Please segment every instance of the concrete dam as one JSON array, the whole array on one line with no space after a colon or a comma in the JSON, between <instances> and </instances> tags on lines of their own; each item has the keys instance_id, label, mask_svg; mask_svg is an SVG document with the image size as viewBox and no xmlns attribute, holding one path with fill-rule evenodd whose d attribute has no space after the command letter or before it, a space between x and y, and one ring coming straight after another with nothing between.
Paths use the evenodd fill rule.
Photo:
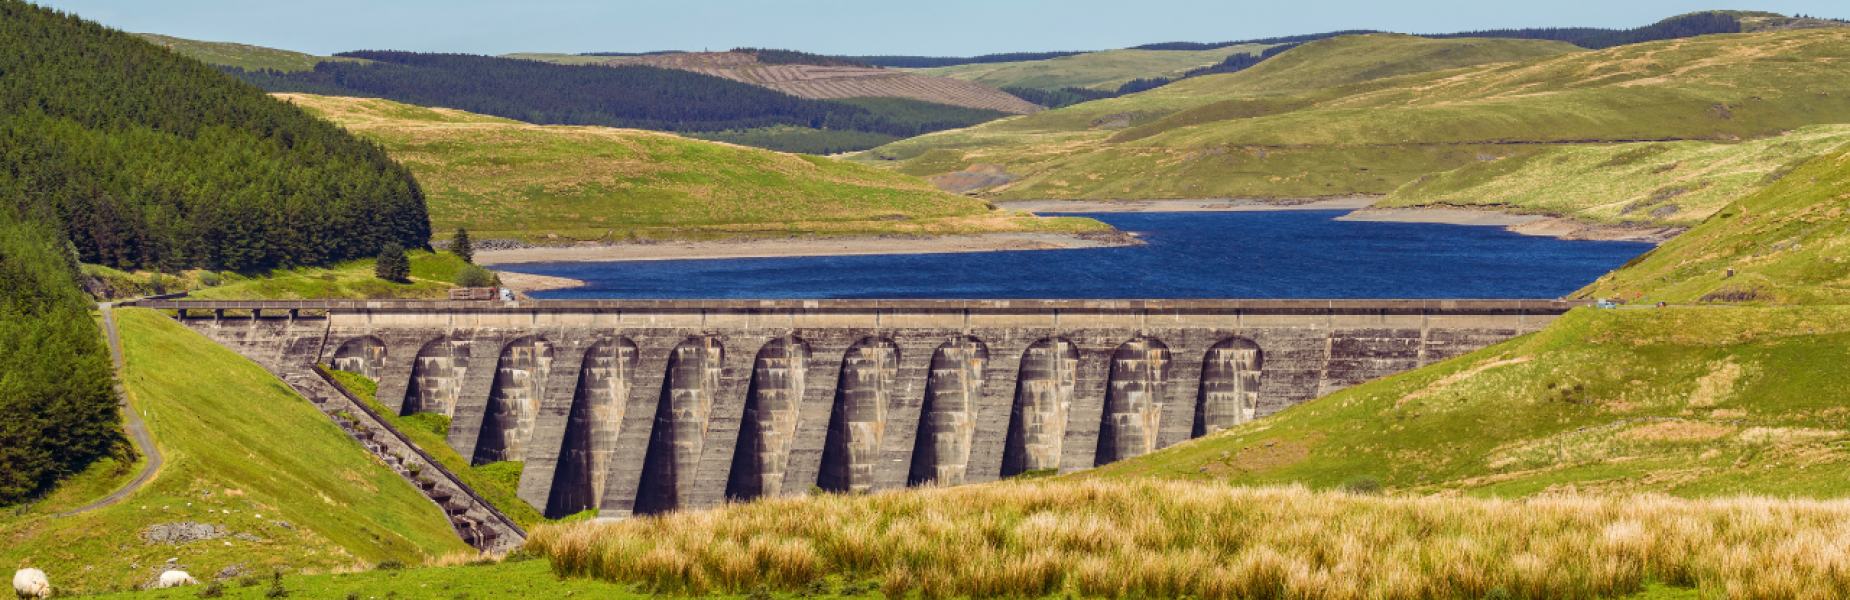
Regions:
<instances>
[{"instance_id":1,"label":"concrete dam","mask_svg":"<svg viewBox=\"0 0 1850 600\"><path fill-rule=\"evenodd\" d=\"M707 507L726 501L827 490L861 492L930 484L980 483L1046 469L1072 472L1144 454L1258 418L1349 386L1458 356L1538 329L1584 301L1559 300L1152 301L1044 300L769 300L613 301L142 301L141 307L176 310L183 323L264 366L318 402L331 395L311 373L317 363L375 379L381 404L401 414L438 413L452 417L447 444L474 463L522 461L519 497L553 518L596 508L606 518Z\"/></svg>"}]
</instances>

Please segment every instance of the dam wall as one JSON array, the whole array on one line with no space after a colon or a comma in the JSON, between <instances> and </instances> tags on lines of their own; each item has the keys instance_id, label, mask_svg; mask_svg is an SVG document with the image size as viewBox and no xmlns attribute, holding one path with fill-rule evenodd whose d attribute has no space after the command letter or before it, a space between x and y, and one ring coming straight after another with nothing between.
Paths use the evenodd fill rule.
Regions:
<instances>
[{"instance_id":1,"label":"dam wall","mask_svg":"<svg viewBox=\"0 0 1850 600\"><path fill-rule=\"evenodd\" d=\"M1032 471L1073 472L1147 453L1250 421L1352 385L1459 356L1543 327L1582 302L1557 300L1359 301L727 300L459 302L379 301L143 301L139 306L178 310L185 324L279 373L302 371L315 361L376 379L379 400L399 413L437 412L452 418L448 444L475 463L522 461L519 496L552 518L594 509L608 517L708 507L727 501L806 493L812 488L859 492L914 486L988 482Z\"/></svg>"}]
</instances>

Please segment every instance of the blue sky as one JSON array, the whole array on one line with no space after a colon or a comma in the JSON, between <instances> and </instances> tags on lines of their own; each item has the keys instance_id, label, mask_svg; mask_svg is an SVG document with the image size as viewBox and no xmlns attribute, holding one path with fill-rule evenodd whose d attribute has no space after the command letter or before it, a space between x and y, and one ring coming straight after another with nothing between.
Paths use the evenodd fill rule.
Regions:
<instances>
[{"instance_id":1,"label":"blue sky","mask_svg":"<svg viewBox=\"0 0 1850 600\"><path fill-rule=\"evenodd\" d=\"M1262 2L1239 0L939 0L899 2L872 0L708 0L601 2L582 0L326 0L293 2L198 0L37 0L43 4L121 29L213 41L232 41L321 54L361 48L489 54L517 52L568 52L725 49L737 46L784 48L831 54L893 54L961 56L999 52L1106 49L1166 41L1208 42L1351 29L1375 29L1415 33L1546 26L1636 27L1679 13L1719 8L1850 18L1850 8L1841 0L1732 0L1720 7L1715 0L1560 0L1516 3L1505 0L1433 0L1418 2L1371 0L1301 0Z\"/></svg>"}]
</instances>

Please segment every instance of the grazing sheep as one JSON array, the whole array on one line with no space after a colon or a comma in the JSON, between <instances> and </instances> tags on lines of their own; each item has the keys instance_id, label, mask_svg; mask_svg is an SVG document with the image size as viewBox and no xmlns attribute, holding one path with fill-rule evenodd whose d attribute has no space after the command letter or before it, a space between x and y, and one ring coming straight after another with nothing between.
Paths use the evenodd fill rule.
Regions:
<instances>
[{"instance_id":1,"label":"grazing sheep","mask_svg":"<svg viewBox=\"0 0 1850 600\"><path fill-rule=\"evenodd\" d=\"M198 581L193 578L187 573L183 571L168 571L161 574L156 589L162 589L187 585L197 585Z\"/></svg>"},{"instance_id":2,"label":"grazing sheep","mask_svg":"<svg viewBox=\"0 0 1850 600\"><path fill-rule=\"evenodd\" d=\"M43 571L31 568L17 570L13 580L13 584L17 595L23 597L49 598L53 593L47 577Z\"/></svg>"}]
</instances>

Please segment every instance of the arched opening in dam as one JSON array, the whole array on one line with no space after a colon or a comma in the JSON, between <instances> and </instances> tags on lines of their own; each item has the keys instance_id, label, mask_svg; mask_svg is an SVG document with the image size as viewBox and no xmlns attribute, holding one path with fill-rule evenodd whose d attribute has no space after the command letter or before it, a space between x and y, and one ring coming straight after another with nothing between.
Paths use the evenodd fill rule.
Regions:
<instances>
[{"instance_id":1,"label":"arched opening in dam","mask_svg":"<svg viewBox=\"0 0 1850 600\"><path fill-rule=\"evenodd\" d=\"M988 346L976 338L967 335L955 337L937 348L932 357L907 482L909 486L932 484L943 486L961 485L965 482L978 421L979 411L984 389L985 369L989 360Z\"/></svg>"},{"instance_id":2,"label":"arched opening in dam","mask_svg":"<svg viewBox=\"0 0 1850 600\"><path fill-rule=\"evenodd\" d=\"M586 351L574 394L558 459L558 470L552 483L545 512L546 518L557 519L600 506L607 487L611 461L616 451L626 406L636 379L637 346L627 338L599 340Z\"/></svg>"},{"instance_id":3,"label":"arched opening in dam","mask_svg":"<svg viewBox=\"0 0 1850 600\"><path fill-rule=\"evenodd\" d=\"M547 375L552 368L553 344L541 337L531 336L518 339L506 345L500 354L493 383L481 424L480 433L471 464L481 465L495 462L524 460L524 444L531 438Z\"/></svg>"},{"instance_id":4,"label":"arched opening in dam","mask_svg":"<svg viewBox=\"0 0 1850 600\"><path fill-rule=\"evenodd\" d=\"M1163 409L1167 401L1167 384L1171 362L1171 352L1164 343L1154 338L1140 336L1120 345L1112 356L1098 438L1095 466L1144 455L1157 450Z\"/></svg>"},{"instance_id":5,"label":"arched opening in dam","mask_svg":"<svg viewBox=\"0 0 1850 600\"><path fill-rule=\"evenodd\" d=\"M778 496L784 492L784 483L796 437L800 411L805 395L810 354L808 343L794 335L772 339L759 350L753 364L753 370L726 490L726 498L742 500Z\"/></svg>"},{"instance_id":6,"label":"arched opening in dam","mask_svg":"<svg viewBox=\"0 0 1850 600\"><path fill-rule=\"evenodd\" d=\"M453 336L441 336L425 344L416 356L411 377L400 413L405 416L420 413L434 413L453 418L471 356L471 342L467 339L458 339Z\"/></svg>"},{"instance_id":7,"label":"arched opening in dam","mask_svg":"<svg viewBox=\"0 0 1850 600\"><path fill-rule=\"evenodd\" d=\"M1234 337L1220 342L1208 350L1203 360L1199 391L1191 437L1199 437L1251 421L1256 417L1264 354L1258 343L1243 337Z\"/></svg>"},{"instance_id":8,"label":"arched opening in dam","mask_svg":"<svg viewBox=\"0 0 1850 600\"><path fill-rule=\"evenodd\" d=\"M897 380L899 355L897 346L892 339L868 337L858 341L844 355L834 407L830 419L817 485L824 490L844 492L865 492L873 489L888 425L887 418Z\"/></svg>"},{"instance_id":9,"label":"arched opening in dam","mask_svg":"<svg viewBox=\"0 0 1850 600\"><path fill-rule=\"evenodd\" d=\"M333 369L360 374L376 382L382 379L385 359L387 355L387 347L379 338L372 336L363 336L346 341L335 352L328 363Z\"/></svg>"},{"instance_id":10,"label":"arched opening in dam","mask_svg":"<svg viewBox=\"0 0 1850 600\"><path fill-rule=\"evenodd\" d=\"M1075 392L1079 355L1077 347L1066 338L1045 338L1031 345L1023 354L1002 459L1000 476L1006 478L1028 472L1059 468L1067 422Z\"/></svg>"},{"instance_id":11,"label":"arched opening in dam","mask_svg":"<svg viewBox=\"0 0 1850 600\"><path fill-rule=\"evenodd\" d=\"M636 514L650 514L671 511L690 505L694 498L699 468L711 415L721 385L725 350L718 336L701 336L684 340L669 353L666 379L659 399L635 505Z\"/></svg>"}]
</instances>

